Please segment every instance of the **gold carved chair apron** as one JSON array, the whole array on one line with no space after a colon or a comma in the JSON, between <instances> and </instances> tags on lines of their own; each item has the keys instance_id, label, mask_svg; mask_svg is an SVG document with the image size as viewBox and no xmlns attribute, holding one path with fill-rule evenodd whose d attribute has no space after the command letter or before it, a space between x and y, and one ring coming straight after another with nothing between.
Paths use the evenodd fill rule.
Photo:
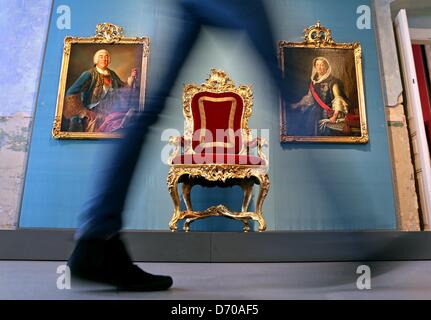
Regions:
<instances>
[{"instance_id":1,"label":"gold carved chair apron","mask_svg":"<svg viewBox=\"0 0 431 320\"><path fill-rule=\"evenodd\" d=\"M243 85L236 87L231 79L221 70L212 69L209 79L201 85L190 84L185 86L183 97L183 112L185 119L185 131L183 137L171 137L169 143L174 146L174 150L169 159L170 170L167 179L168 188L174 204L174 210L169 226L172 231L177 231L177 221L185 218L184 230L189 231L190 223L198 219L213 216L222 216L242 221L245 233L250 230L249 221L254 220L258 222L260 231L264 231L267 227L261 210L270 185L267 172L268 162L262 150L266 143L262 138L251 139L251 131L248 127L248 121L252 113L252 91L250 86ZM193 185L202 185L207 187L240 185L244 193L241 212L233 212L223 205L214 206L202 211L193 211L190 194ZM248 212L254 184L258 184L260 188L254 212ZM186 207L186 211L181 211L178 183L182 183L182 193ZM253 155L249 152L257 147L257 155Z\"/></svg>"}]
</instances>

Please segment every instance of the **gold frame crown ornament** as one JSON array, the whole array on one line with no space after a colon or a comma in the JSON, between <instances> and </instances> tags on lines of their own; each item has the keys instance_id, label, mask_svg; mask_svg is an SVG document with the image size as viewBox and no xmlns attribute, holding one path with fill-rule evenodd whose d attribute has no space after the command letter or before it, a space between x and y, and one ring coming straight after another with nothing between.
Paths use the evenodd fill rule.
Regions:
<instances>
[{"instance_id":1,"label":"gold frame crown ornament","mask_svg":"<svg viewBox=\"0 0 431 320\"><path fill-rule=\"evenodd\" d=\"M316 21L318 22L314 25L304 29L304 38L305 42L310 43L317 44L315 45L324 44L333 44L334 42L331 30L321 25L320 21Z\"/></svg>"},{"instance_id":2,"label":"gold frame crown ornament","mask_svg":"<svg viewBox=\"0 0 431 320\"><path fill-rule=\"evenodd\" d=\"M111 23L101 23L96 25L96 37L102 38L107 42L111 42L117 40L118 40L123 37L124 30L122 27L115 25Z\"/></svg>"}]
</instances>

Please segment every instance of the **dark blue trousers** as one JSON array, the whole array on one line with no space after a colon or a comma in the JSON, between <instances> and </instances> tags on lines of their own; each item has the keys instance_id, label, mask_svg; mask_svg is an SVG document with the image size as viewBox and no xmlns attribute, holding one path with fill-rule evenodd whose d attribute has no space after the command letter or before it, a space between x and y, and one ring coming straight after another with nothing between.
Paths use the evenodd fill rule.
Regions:
<instances>
[{"instance_id":1,"label":"dark blue trousers","mask_svg":"<svg viewBox=\"0 0 431 320\"><path fill-rule=\"evenodd\" d=\"M247 33L259 56L266 66L271 77L283 96L283 86L275 49L276 45L264 5L261 0L182 0L179 15L183 25L174 45L175 53L169 57L165 63L165 74L160 77L158 83L151 89L146 98L144 110L130 128L126 131L125 136L116 146L112 156L104 166L97 183L97 188L85 206L81 216L80 226L75 236L78 239L107 239L119 232L122 227L122 214L128 190L149 126L156 122L165 105L165 101L175 83L176 79L199 34L201 27L205 25L242 30ZM274 110L278 110L278 106Z\"/></svg>"}]
</instances>

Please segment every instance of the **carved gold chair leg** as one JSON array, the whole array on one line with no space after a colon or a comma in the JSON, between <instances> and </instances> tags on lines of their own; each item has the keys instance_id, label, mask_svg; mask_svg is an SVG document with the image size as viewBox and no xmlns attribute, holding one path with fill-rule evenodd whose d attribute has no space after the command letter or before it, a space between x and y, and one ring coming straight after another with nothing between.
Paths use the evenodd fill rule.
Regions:
<instances>
[{"instance_id":1,"label":"carved gold chair leg","mask_svg":"<svg viewBox=\"0 0 431 320\"><path fill-rule=\"evenodd\" d=\"M266 229L266 223L264 217L263 219L262 211L263 203L269 190L270 185L269 178L267 174L261 174L263 175L258 175L257 177L260 183L260 188L256 204L256 210L257 220L259 224L259 231L265 231Z\"/></svg>"},{"instance_id":2,"label":"carved gold chair leg","mask_svg":"<svg viewBox=\"0 0 431 320\"><path fill-rule=\"evenodd\" d=\"M190 230L190 224L196 220L203 218L204 218L206 217L194 216L196 217L188 218L186 219L184 223L183 229L185 232L189 232Z\"/></svg>"},{"instance_id":3,"label":"carved gold chair leg","mask_svg":"<svg viewBox=\"0 0 431 320\"><path fill-rule=\"evenodd\" d=\"M189 232L190 228L190 223L194 221L196 219L191 219L189 218L185 220L184 224L183 229L185 232Z\"/></svg>"},{"instance_id":4,"label":"carved gold chair leg","mask_svg":"<svg viewBox=\"0 0 431 320\"><path fill-rule=\"evenodd\" d=\"M249 232L250 230L249 220L248 219L244 219L242 220L243 224L243 232Z\"/></svg>"},{"instance_id":5,"label":"carved gold chair leg","mask_svg":"<svg viewBox=\"0 0 431 320\"><path fill-rule=\"evenodd\" d=\"M179 220L180 216L180 199L178 191L178 181L180 177L180 176L176 174L173 170L170 170L167 180L168 185L168 189L173 201L174 205L174 211L170 222L169 225L171 231L176 231L177 229L177 221Z\"/></svg>"},{"instance_id":6,"label":"carved gold chair leg","mask_svg":"<svg viewBox=\"0 0 431 320\"><path fill-rule=\"evenodd\" d=\"M243 212L247 212L249 207L250 201L252 196L253 184L254 184L253 180L249 179L244 179L242 183L241 181L241 187L243 190L244 194L242 207L241 211Z\"/></svg>"},{"instance_id":7,"label":"carved gold chair leg","mask_svg":"<svg viewBox=\"0 0 431 320\"><path fill-rule=\"evenodd\" d=\"M190 192L191 194L192 184L188 181L184 181L182 184L182 191L183 199L185 203L187 211L193 211L192 206Z\"/></svg>"}]
</instances>

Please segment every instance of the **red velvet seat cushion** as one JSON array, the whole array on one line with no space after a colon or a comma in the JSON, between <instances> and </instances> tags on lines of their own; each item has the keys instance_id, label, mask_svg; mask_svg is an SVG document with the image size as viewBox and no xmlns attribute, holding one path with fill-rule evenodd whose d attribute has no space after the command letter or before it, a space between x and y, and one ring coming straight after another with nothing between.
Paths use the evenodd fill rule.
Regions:
<instances>
[{"instance_id":1,"label":"red velvet seat cushion","mask_svg":"<svg viewBox=\"0 0 431 320\"><path fill-rule=\"evenodd\" d=\"M173 159L172 164L225 164L248 165L266 165L265 161L259 157L252 155L226 154L202 153L204 154L195 154L179 155Z\"/></svg>"}]
</instances>

